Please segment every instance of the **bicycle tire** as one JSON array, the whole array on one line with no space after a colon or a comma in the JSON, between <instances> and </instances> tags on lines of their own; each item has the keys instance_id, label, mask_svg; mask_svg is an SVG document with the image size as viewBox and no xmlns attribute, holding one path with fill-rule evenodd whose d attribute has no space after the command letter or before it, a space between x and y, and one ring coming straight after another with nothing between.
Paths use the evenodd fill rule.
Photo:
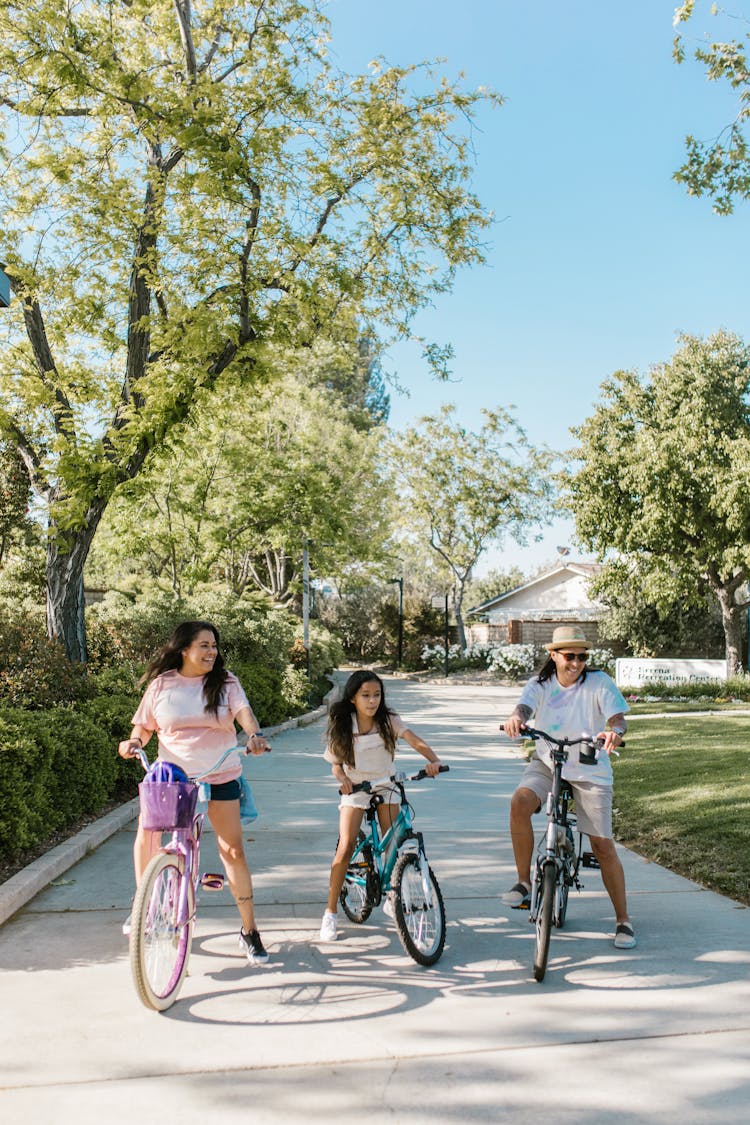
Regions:
<instances>
[{"instance_id":1,"label":"bicycle tire","mask_svg":"<svg viewBox=\"0 0 750 1125\"><path fill-rule=\"evenodd\" d=\"M144 1006L160 1012L170 1007L176 1000L185 976L191 949L195 902L192 884L188 888L188 920L181 924L176 919L184 870L184 859L168 853L158 853L149 863L140 882L133 905L130 941L130 965L137 993Z\"/></svg>"},{"instance_id":2,"label":"bicycle tire","mask_svg":"<svg viewBox=\"0 0 750 1125\"><path fill-rule=\"evenodd\" d=\"M546 862L543 867L538 890L539 900L537 906L534 961L533 968L533 973L535 980L542 981L545 975L547 964L551 932L555 890L555 865L551 862Z\"/></svg>"},{"instance_id":3,"label":"bicycle tire","mask_svg":"<svg viewBox=\"0 0 750 1125\"><path fill-rule=\"evenodd\" d=\"M558 885L559 893L556 913L555 924L558 928L562 928L565 922L567 911L570 884L568 882L566 876L567 872L565 868L560 882Z\"/></svg>"},{"instance_id":4,"label":"bicycle tire","mask_svg":"<svg viewBox=\"0 0 750 1125\"><path fill-rule=\"evenodd\" d=\"M339 898L343 910L349 920L357 924L362 924L368 919L373 909L373 905L368 894L369 877L372 871L370 864L361 859L351 863L347 871ZM360 831L355 845L355 854L362 854L361 849L366 840L365 834Z\"/></svg>"},{"instance_id":5,"label":"bicycle tire","mask_svg":"<svg viewBox=\"0 0 750 1125\"><path fill-rule=\"evenodd\" d=\"M407 953L419 964L429 966L437 962L443 951L446 933L445 910L441 890L432 870L428 865L429 890L432 906L427 906L419 854L412 851L401 853L395 868L391 885L394 892L394 917L399 937Z\"/></svg>"}]
</instances>

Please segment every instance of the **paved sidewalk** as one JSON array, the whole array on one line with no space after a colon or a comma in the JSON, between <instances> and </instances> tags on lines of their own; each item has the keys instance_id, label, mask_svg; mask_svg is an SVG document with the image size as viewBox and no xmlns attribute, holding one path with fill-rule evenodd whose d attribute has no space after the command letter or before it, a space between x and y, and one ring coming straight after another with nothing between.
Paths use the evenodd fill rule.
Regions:
<instances>
[{"instance_id":1,"label":"paved sidewalk","mask_svg":"<svg viewBox=\"0 0 750 1125\"><path fill-rule=\"evenodd\" d=\"M449 924L445 955L434 968L422 969L405 956L391 922L379 910L360 928L342 920L340 942L323 946L317 939L337 821L335 786L321 757L323 722L276 736L273 753L247 762L261 816L249 833L260 929L273 957L268 967L249 970L236 950L237 913L226 891L202 897L189 978L176 1005L161 1016L144 1009L135 996L120 926L131 902L131 823L61 876L0 928L0 983L4 1016L0 1033L0 1116L5 1125L23 1125L46 1117L62 1125L178 1119L182 1123L297 1123L365 1113L372 1122L536 1122L547 1112L558 1125L685 1125L745 1125L749 1094L750 1006L748 912L742 907L623 851L639 947L621 953L612 947L613 916L597 872L587 872L583 894L572 896L565 931L553 933L548 976L540 986L530 978L533 934L526 915L501 906L498 893L515 880L507 825L509 799L523 764L516 749L496 732L517 693L501 687L388 681L389 702L436 748L453 772L413 788L412 799L446 903ZM214 839L206 836L204 868L216 866ZM419 760L404 746L399 764Z\"/></svg>"}]
</instances>

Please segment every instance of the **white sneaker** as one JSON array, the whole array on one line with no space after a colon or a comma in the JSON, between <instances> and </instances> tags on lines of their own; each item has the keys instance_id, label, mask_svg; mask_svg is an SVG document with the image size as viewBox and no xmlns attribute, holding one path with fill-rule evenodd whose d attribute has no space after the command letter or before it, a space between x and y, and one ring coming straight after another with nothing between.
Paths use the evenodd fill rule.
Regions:
<instances>
[{"instance_id":1,"label":"white sneaker","mask_svg":"<svg viewBox=\"0 0 750 1125\"><path fill-rule=\"evenodd\" d=\"M320 940L324 942L332 942L337 940L337 914L326 911L323 916L320 931Z\"/></svg>"},{"instance_id":2,"label":"white sneaker","mask_svg":"<svg viewBox=\"0 0 750 1125\"><path fill-rule=\"evenodd\" d=\"M514 887L501 895L501 902L505 905L509 906L515 909L530 909L530 888L527 888L525 884L518 882Z\"/></svg>"},{"instance_id":3,"label":"white sneaker","mask_svg":"<svg viewBox=\"0 0 750 1125\"><path fill-rule=\"evenodd\" d=\"M389 892L383 901L383 905L382 906L383 912L387 917L392 918L395 916L393 893Z\"/></svg>"},{"instance_id":4,"label":"white sneaker","mask_svg":"<svg viewBox=\"0 0 750 1125\"><path fill-rule=\"evenodd\" d=\"M619 923L616 927L614 942L615 947L619 949L627 949L635 947L637 943L633 926L629 923Z\"/></svg>"}]
</instances>

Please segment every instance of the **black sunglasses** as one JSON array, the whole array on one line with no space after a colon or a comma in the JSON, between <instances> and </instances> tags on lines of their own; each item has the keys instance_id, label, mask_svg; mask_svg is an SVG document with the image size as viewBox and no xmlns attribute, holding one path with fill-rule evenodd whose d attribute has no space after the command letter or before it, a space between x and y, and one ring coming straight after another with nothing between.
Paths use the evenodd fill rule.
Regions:
<instances>
[{"instance_id":1,"label":"black sunglasses","mask_svg":"<svg viewBox=\"0 0 750 1125\"><path fill-rule=\"evenodd\" d=\"M575 662L573 661L584 663L588 660L588 653L561 652L560 655L564 658L566 662Z\"/></svg>"}]
</instances>

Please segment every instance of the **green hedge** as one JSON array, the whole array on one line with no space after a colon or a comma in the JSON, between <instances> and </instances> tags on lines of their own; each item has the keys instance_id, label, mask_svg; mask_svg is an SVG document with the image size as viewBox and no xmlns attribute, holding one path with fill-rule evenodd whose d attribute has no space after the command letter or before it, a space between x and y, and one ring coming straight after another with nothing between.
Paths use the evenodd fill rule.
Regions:
<instances>
[{"instance_id":1,"label":"green hedge","mask_svg":"<svg viewBox=\"0 0 750 1125\"><path fill-rule=\"evenodd\" d=\"M140 772L132 762L125 762L116 755L117 743L129 733L131 719L142 691L137 678L145 663L180 619L205 618L217 622L228 667L239 677L261 725L274 725L315 705L330 686L323 675L343 657L340 647L327 631L316 625L311 635L310 669L313 688L307 682L305 653L299 642L297 619L256 595L240 599L208 592L190 606L155 592L134 602L115 593L86 613L91 660L87 670L69 663L59 647L46 639L42 615L0 610L0 861L13 863L26 852L76 824L84 815L96 815L110 801L135 795Z\"/></svg>"},{"instance_id":2,"label":"green hedge","mask_svg":"<svg viewBox=\"0 0 750 1125\"><path fill-rule=\"evenodd\" d=\"M117 742L128 728L134 705L133 696L123 695L91 700L81 704L55 707L43 712L7 707L0 708L0 858L8 862L77 822L86 814L95 814L116 795L125 798L135 795L137 779L132 766L116 755Z\"/></svg>"}]
</instances>

